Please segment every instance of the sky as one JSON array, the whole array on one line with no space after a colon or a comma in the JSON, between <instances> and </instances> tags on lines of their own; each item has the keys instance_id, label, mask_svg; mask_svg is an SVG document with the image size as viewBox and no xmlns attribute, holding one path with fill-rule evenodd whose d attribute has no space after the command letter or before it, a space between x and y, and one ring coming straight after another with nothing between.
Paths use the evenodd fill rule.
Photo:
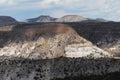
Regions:
<instances>
[{"instance_id":1,"label":"sky","mask_svg":"<svg viewBox=\"0 0 120 80\"><path fill-rule=\"evenodd\" d=\"M78 15L89 18L94 18L92 19L99 18L104 18L104 19L116 21L120 21L120 0L0 0L0 16L10 16L20 21L30 18L39 17L37 16L44 15L48 15L54 17L61 17L65 15Z\"/></svg>"}]
</instances>

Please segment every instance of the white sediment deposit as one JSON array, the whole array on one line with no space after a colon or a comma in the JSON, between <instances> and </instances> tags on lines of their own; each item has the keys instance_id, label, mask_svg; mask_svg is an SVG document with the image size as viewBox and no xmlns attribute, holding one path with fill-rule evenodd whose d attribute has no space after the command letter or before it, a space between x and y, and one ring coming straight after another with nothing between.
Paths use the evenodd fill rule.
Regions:
<instances>
[{"instance_id":1,"label":"white sediment deposit","mask_svg":"<svg viewBox=\"0 0 120 80\"><path fill-rule=\"evenodd\" d=\"M66 53L65 52L67 58L68 57L72 57L73 59L73 57L77 58L82 57L92 57L96 58L105 57L109 57L113 55L111 55L107 52L93 45L85 44L70 44L72 45L68 45L65 49Z\"/></svg>"}]
</instances>

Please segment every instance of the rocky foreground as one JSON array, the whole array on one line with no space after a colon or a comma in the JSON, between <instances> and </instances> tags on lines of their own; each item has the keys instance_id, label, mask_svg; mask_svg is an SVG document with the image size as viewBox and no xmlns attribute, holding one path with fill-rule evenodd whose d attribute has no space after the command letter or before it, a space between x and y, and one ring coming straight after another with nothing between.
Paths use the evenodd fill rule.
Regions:
<instances>
[{"instance_id":1,"label":"rocky foreground","mask_svg":"<svg viewBox=\"0 0 120 80\"><path fill-rule=\"evenodd\" d=\"M120 80L119 75L110 76L110 74L114 74L115 72L119 72L120 70L120 60L105 58L95 59L77 58L68 58L60 57L62 58L48 59L35 59L37 60L31 59L21 59L23 58L18 59L15 58L11 60L4 59L4 61L0 62L0 80L53 80L51 79L60 80L81 80L79 79L85 80L83 79L90 80L97 80L95 79L102 80ZM106 76L107 74L109 76ZM94 77L94 78L92 77L93 75ZM105 76L107 77L102 77L104 76ZM100 75L101 77L99 77ZM114 77L115 76L117 77ZM100 79L101 78L103 79Z\"/></svg>"}]
</instances>

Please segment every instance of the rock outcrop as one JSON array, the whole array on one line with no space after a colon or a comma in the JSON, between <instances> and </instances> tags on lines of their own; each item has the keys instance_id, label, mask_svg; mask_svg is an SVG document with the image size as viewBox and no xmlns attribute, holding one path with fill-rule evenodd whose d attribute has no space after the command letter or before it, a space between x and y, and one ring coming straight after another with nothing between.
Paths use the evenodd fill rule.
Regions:
<instances>
[{"instance_id":1,"label":"rock outcrop","mask_svg":"<svg viewBox=\"0 0 120 80\"><path fill-rule=\"evenodd\" d=\"M111 55L107 52L101 49L96 46L91 45L86 43L85 44L81 43L83 44L80 43L78 44L73 44L69 45L65 48L66 54L65 52L66 56L66 57L77 58L81 57L94 58L107 57L112 57L112 55Z\"/></svg>"}]
</instances>

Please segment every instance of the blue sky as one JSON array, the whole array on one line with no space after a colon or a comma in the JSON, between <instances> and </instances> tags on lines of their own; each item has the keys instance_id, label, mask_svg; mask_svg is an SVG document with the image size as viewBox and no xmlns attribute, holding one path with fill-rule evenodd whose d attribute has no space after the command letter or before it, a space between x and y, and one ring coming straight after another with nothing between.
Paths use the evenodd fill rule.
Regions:
<instances>
[{"instance_id":1,"label":"blue sky","mask_svg":"<svg viewBox=\"0 0 120 80\"><path fill-rule=\"evenodd\" d=\"M4 15L11 16L17 19L18 20L23 20L29 18L37 17L41 15L49 15L53 17L61 17L65 15L78 15L90 18L102 18L110 20L119 21L120 21L120 0L0 0L0 15L2 16Z\"/></svg>"}]
</instances>

